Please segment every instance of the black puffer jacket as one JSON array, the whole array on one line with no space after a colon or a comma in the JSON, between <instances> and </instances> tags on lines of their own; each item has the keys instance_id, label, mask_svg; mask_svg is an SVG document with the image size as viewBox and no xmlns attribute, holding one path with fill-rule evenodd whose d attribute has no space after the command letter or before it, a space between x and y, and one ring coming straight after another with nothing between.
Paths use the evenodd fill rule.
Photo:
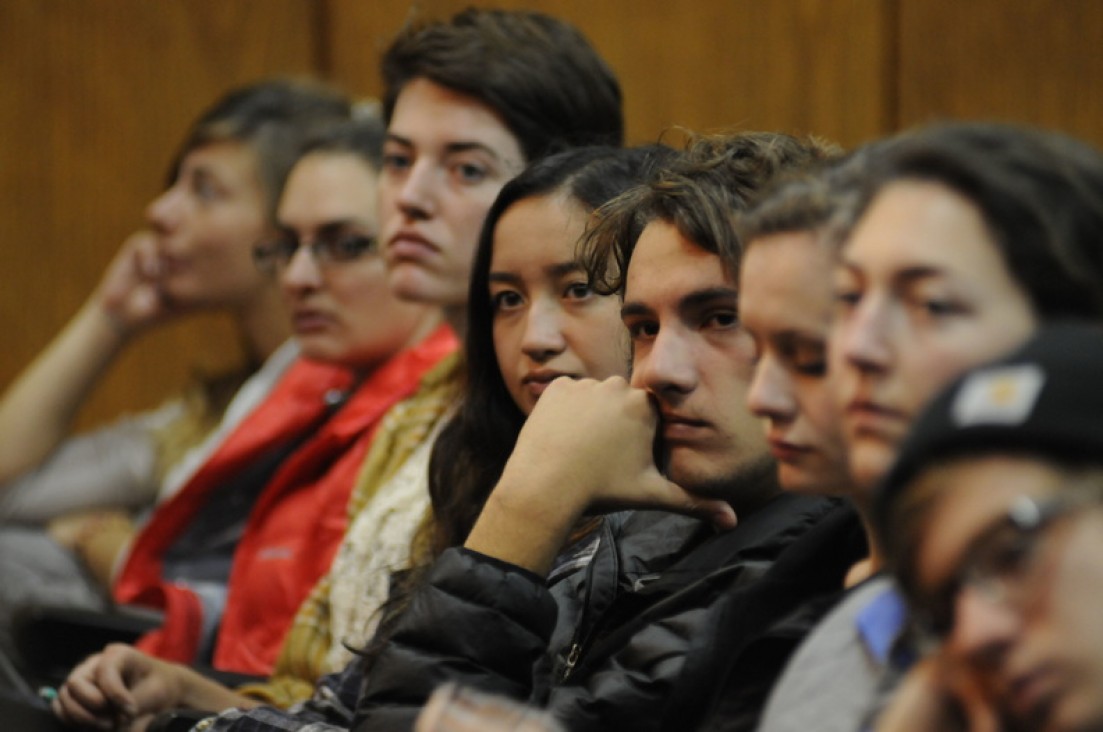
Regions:
<instances>
[{"instance_id":1,"label":"black puffer jacket","mask_svg":"<svg viewBox=\"0 0 1103 732\"><path fill-rule=\"evenodd\" d=\"M421 705L436 686L450 680L546 707L571 730L661 729L666 708L686 708L709 699L716 677L684 678L684 673L715 672L718 664L696 657L709 648L723 658L728 647L741 647L823 589L773 584L760 603L755 602L757 582L783 553L823 519L846 509L836 500L782 494L741 522L734 530L719 534L698 520L659 512L636 512L623 521L606 521L599 550L587 568L548 588L539 577L514 566L463 549L449 550L438 559L384 648L372 661L353 727L359 732L411 729ZM714 636L721 609L725 624L722 640ZM736 606L754 608L744 618L729 611ZM838 587L844 569L823 583ZM784 660L768 664L772 675ZM840 568L854 559L839 557Z\"/></svg>"}]
</instances>

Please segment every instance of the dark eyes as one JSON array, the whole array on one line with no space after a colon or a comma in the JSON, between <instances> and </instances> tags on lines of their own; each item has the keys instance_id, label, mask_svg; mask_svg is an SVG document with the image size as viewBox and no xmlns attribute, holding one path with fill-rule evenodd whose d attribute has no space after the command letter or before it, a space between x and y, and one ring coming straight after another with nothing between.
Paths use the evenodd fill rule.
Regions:
<instances>
[{"instance_id":1,"label":"dark eyes","mask_svg":"<svg viewBox=\"0 0 1103 732\"><path fill-rule=\"evenodd\" d=\"M382 169L389 171L401 171L407 169L411 163L411 157L403 153L389 153L383 155L382 162Z\"/></svg>"},{"instance_id":2,"label":"dark eyes","mask_svg":"<svg viewBox=\"0 0 1103 732\"><path fill-rule=\"evenodd\" d=\"M569 284L563 293L565 298L578 300L585 299L593 295L593 290L587 283L579 282Z\"/></svg>"},{"instance_id":3,"label":"dark eyes","mask_svg":"<svg viewBox=\"0 0 1103 732\"><path fill-rule=\"evenodd\" d=\"M520 294L515 291L508 290L499 292L491 296L491 307L494 312L510 310L518 307L522 304L523 300Z\"/></svg>"},{"instance_id":4,"label":"dark eyes","mask_svg":"<svg viewBox=\"0 0 1103 732\"><path fill-rule=\"evenodd\" d=\"M705 325L722 328L728 328L736 326L739 324L738 314L730 309L708 313L705 319Z\"/></svg>"},{"instance_id":5,"label":"dark eyes","mask_svg":"<svg viewBox=\"0 0 1103 732\"><path fill-rule=\"evenodd\" d=\"M356 260L368 253L375 251L377 242L376 237L355 233L348 233L322 236L306 246L319 264L334 262L342 263ZM255 247L253 253L256 264L264 272L274 272L288 265L301 245L299 239L292 235L282 235Z\"/></svg>"},{"instance_id":6,"label":"dark eyes","mask_svg":"<svg viewBox=\"0 0 1103 732\"><path fill-rule=\"evenodd\" d=\"M454 171L458 179L463 183L472 184L480 183L487 178L488 172L484 167L469 163L462 163L455 166Z\"/></svg>"},{"instance_id":7,"label":"dark eyes","mask_svg":"<svg viewBox=\"0 0 1103 732\"><path fill-rule=\"evenodd\" d=\"M630 338L634 341L649 339L653 338L658 334L659 330L658 323L653 321L642 321L638 322L625 323L628 331Z\"/></svg>"}]
</instances>

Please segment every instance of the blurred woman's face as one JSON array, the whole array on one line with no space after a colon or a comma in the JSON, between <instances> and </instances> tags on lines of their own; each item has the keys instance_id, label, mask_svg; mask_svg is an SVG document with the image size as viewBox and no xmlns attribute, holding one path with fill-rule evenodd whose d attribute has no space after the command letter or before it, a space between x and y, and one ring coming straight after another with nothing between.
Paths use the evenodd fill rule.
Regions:
<instances>
[{"instance_id":1,"label":"blurred woman's face","mask_svg":"<svg viewBox=\"0 0 1103 732\"><path fill-rule=\"evenodd\" d=\"M812 231L781 232L760 238L747 250L740 265L739 310L742 324L755 340L757 354L754 377L748 392L748 404L752 412L766 420L768 442L778 465L779 483L787 490L823 494L849 493L852 484L848 471L840 415L827 368L827 343L833 307L831 269L834 263L833 250Z\"/></svg>"},{"instance_id":2,"label":"blurred woman's face","mask_svg":"<svg viewBox=\"0 0 1103 732\"><path fill-rule=\"evenodd\" d=\"M304 356L355 366L369 366L380 362L411 342L422 323L436 312L433 308L399 300L387 285L387 269L377 245L377 174L363 159L353 153L323 152L308 154L295 165L287 181L277 214L279 236L290 244L291 255L278 269L282 289L291 314L293 330Z\"/></svg>"},{"instance_id":3,"label":"blurred woman's face","mask_svg":"<svg viewBox=\"0 0 1103 732\"><path fill-rule=\"evenodd\" d=\"M835 272L835 315L830 342L830 367L837 384L836 397L841 408L852 475L860 485L871 486L887 471L907 430L920 409L938 391L967 368L997 357L1024 341L1036 326L1037 318L1028 296L1012 277L978 209L969 200L939 183L902 180L889 184L876 196L844 245Z\"/></svg>"},{"instance_id":4,"label":"blurred woman's face","mask_svg":"<svg viewBox=\"0 0 1103 732\"><path fill-rule=\"evenodd\" d=\"M251 249L268 233L267 200L258 171L256 153L245 143L225 141L211 143L195 148L185 155L172 185L147 206L147 219L156 236L161 263L161 287L165 298L178 308L232 307L245 304L270 285L258 272L252 262Z\"/></svg>"},{"instance_id":5,"label":"blurred woman's face","mask_svg":"<svg viewBox=\"0 0 1103 732\"><path fill-rule=\"evenodd\" d=\"M509 207L498 221L494 232L488 291L493 313L493 337L497 361L506 387L522 412L529 414L549 382L559 377L603 379L612 375L627 375L628 355L627 335L620 319L619 298L594 294L586 275L575 258L576 246L584 230L588 212L578 203L560 194L523 199Z\"/></svg>"}]
</instances>

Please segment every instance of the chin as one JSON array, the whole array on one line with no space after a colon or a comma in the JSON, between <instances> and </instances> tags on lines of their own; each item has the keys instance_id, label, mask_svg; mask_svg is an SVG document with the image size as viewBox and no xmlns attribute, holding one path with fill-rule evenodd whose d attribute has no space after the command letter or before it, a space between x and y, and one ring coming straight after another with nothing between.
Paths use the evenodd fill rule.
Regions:
<instances>
[{"instance_id":1,"label":"chin","mask_svg":"<svg viewBox=\"0 0 1103 732\"><path fill-rule=\"evenodd\" d=\"M395 296L404 301L412 303L435 305L447 305L457 298L449 289L447 285L432 273L428 272L416 265L408 263L398 263L388 274L388 285ZM461 302L465 302L466 292L459 298Z\"/></svg>"},{"instance_id":2,"label":"chin","mask_svg":"<svg viewBox=\"0 0 1103 732\"><path fill-rule=\"evenodd\" d=\"M348 355L347 351L321 339L301 336L296 336L300 347L300 357L312 361L341 365L346 363Z\"/></svg>"},{"instance_id":3,"label":"chin","mask_svg":"<svg viewBox=\"0 0 1103 732\"><path fill-rule=\"evenodd\" d=\"M863 488L872 488L878 485L881 480L891 468L897 454L897 450L895 446L890 447L883 444L863 445L854 447L850 450L849 457L850 472L856 485Z\"/></svg>"},{"instance_id":4,"label":"chin","mask_svg":"<svg viewBox=\"0 0 1103 732\"><path fill-rule=\"evenodd\" d=\"M733 464L721 464L702 455L689 456L673 454L667 476L672 481L693 494L706 498L724 500L736 506L749 500L753 503L758 503L759 493L775 493L777 488L777 467L775 461L767 454Z\"/></svg>"}]
</instances>

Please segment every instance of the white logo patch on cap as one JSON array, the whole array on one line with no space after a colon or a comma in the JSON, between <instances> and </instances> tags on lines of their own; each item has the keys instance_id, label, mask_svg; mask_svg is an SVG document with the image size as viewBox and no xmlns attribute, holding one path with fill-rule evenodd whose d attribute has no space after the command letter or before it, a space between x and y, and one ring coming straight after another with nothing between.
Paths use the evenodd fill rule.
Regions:
<instances>
[{"instance_id":1,"label":"white logo patch on cap","mask_svg":"<svg viewBox=\"0 0 1103 732\"><path fill-rule=\"evenodd\" d=\"M952 406L952 415L958 427L987 423L994 424L1018 424L1024 421L1031 413L1045 380L1045 374L1037 364L1024 364L985 370L971 375L962 386Z\"/></svg>"}]
</instances>

